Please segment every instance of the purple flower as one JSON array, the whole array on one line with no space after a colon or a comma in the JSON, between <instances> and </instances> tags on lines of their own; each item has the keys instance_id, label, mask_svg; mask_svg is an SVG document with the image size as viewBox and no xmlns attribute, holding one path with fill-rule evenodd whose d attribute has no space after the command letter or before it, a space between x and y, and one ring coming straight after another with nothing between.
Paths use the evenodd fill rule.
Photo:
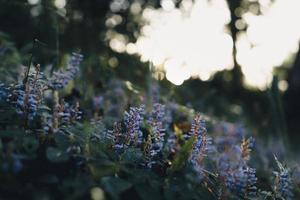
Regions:
<instances>
[{"instance_id":1,"label":"purple flower","mask_svg":"<svg viewBox=\"0 0 300 200\"><path fill-rule=\"evenodd\" d=\"M215 137L215 141L219 148L225 148L228 146L234 145L238 143L239 141L243 139L245 135L245 131L244 127L240 124L234 124L226 122L219 122L215 127L214 133L215 132L218 134L216 138Z\"/></svg>"},{"instance_id":2,"label":"purple flower","mask_svg":"<svg viewBox=\"0 0 300 200\"><path fill-rule=\"evenodd\" d=\"M233 169L227 172L224 177L225 179L225 184L229 190L239 196L244 198L247 197L252 197L256 196L257 189L256 186L257 179L256 177L256 173L255 169L246 166L244 167L240 167L236 169Z\"/></svg>"},{"instance_id":3,"label":"purple flower","mask_svg":"<svg viewBox=\"0 0 300 200\"><path fill-rule=\"evenodd\" d=\"M185 138L188 139L193 136L196 137L196 140L193 147L191 155L189 160L192 165L193 168L196 173L202 176L203 172L203 169L202 162L207 153L212 151L213 147L212 146L212 138L208 137L207 138L205 121L201 118L200 114L197 114L194 118L194 120L191 126L191 128L189 132L186 136Z\"/></svg>"},{"instance_id":4,"label":"purple flower","mask_svg":"<svg viewBox=\"0 0 300 200\"><path fill-rule=\"evenodd\" d=\"M203 140L201 139L204 133L206 133L206 129L205 120L200 117L200 114L196 114L196 117L195 115L192 125L191 123L191 128L189 132L189 133L184 136L186 140L190 139L191 136L195 136L197 139L198 141L198 139ZM202 142L200 141L199 141L200 143Z\"/></svg>"},{"instance_id":5,"label":"purple flower","mask_svg":"<svg viewBox=\"0 0 300 200\"><path fill-rule=\"evenodd\" d=\"M114 150L118 153L122 153L125 149L128 146L125 146L125 141L126 139L125 134L122 133L122 130L121 123L119 123L115 122L112 131L109 131L109 134L112 135L113 141L113 146Z\"/></svg>"},{"instance_id":6,"label":"purple flower","mask_svg":"<svg viewBox=\"0 0 300 200\"><path fill-rule=\"evenodd\" d=\"M147 162L147 166L151 168L154 163L155 165L156 161L155 160L157 156L162 150L164 145L165 135L165 129L163 124L165 113L165 108L162 104L156 103L155 103L152 110L148 120L148 124L150 125L150 132L147 139L145 146L145 154Z\"/></svg>"},{"instance_id":7,"label":"purple flower","mask_svg":"<svg viewBox=\"0 0 300 200\"><path fill-rule=\"evenodd\" d=\"M23 84L12 86L12 90L8 96L7 101L15 107L18 114L27 114L28 119L31 120L36 116L38 108L39 103L40 103L38 95L35 90L31 89L33 87L28 84L29 85L25 86Z\"/></svg>"},{"instance_id":8,"label":"purple flower","mask_svg":"<svg viewBox=\"0 0 300 200\"><path fill-rule=\"evenodd\" d=\"M291 179L289 174L289 170L282 165L278 160L276 156L275 155L275 160L279 169L279 171L275 171L274 173L276 178L275 180L275 184L274 189L275 193L278 197L283 198L287 200L293 199L293 187Z\"/></svg>"},{"instance_id":9,"label":"purple flower","mask_svg":"<svg viewBox=\"0 0 300 200\"><path fill-rule=\"evenodd\" d=\"M38 107L42 101L43 93L43 91L45 87L45 79L44 75L40 71L40 66L39 64L35 67L35 71L28 74L28 78L26 83L24 84L19 84L13 85L9 87L6 87L6 101L15 107L18 114L23 115L30 121L32 121L36 115L38 110Z\"/></svg>"},{"instance_id":10,"label":"purple flower","mask_svg":"<svg viewBox=\"0 0 300 200\"><path fill-rule=\"evenodd\" d=\"M80 112L79 106L79 103L77 102L75 106L70 104L66 102L62 99L61 102L61 108L58 113L58 115L61 120L62 124L69 124L73 122L81 119L83 114L81 110Z\"/></svg>"},{"instance_id":11,"label":"purple flower","mask_svg":"<svg viewBox=\"0 0 300 200\"><path fill-rule=\"evenodd\" d=\"M227 143L226 148L223 152L219 157L218 162L218 169L220 176L224 181L227 188L233 193L243 198L256 196L257 191L256 184L257 181L255 169L251 168L247 165L247 161L249 160L250 156L251 149L254 143L254 139L251 137L248 139L243 139L241 145Z\"/></svg>"},{"instance_id":12,"label":"purple flower","mask_svg":"<svg viewBox=\"0 0 300 200\"><path fill-rule=\"evenodd\" d=\"M78 74L80 69L79 68L81 62L83 58L84 57L80 54L76 53L72 53L72 55L66 70L61 70L54 72L49 82L49 87L55 89L60 89L66 86L70 81L74 79L77 74Z\"/></svg>"},{"instance_id":13,"label":"purple flower","mask_svg":"<svg viewBox=\"0 0 300 200\"><path fill-rule=\"evenodd\" d=\"M152 111L149 119L148 122L151 127L152 131L151 137L152 141L152 144L150 150L151 157L153 157L159 153L162 150L164 142L165 130L163 126L163 120L165 114L164 109L166 108L162 105L158 103L156 103L153 105L153 109Z\"/></svg>"},{"instance_id":14,"label":"purple flower","mask_svg":"<svg viewBox=\"0 0 300 200\"><path fill-rule=\"evenodd\" d=\"M188 134L184 136L187 140L188 139L192 136L196 136L196 140L194 144L191 156L191 159L192 161L198 159L198 156L200 156L200 154L204 154L205 152L207 139L206 141L206 127L205 122L202 118L201 120L200 114L197 114L194 119L193 124L192 122L191 128Z\"/></svg>"},{"instance_id":15,"label":"purple flower","mask_svg":"<svg viewBox=\"0 0 300 200\"><path fill-rule=\"evenodd\" d=\"M144 105L143 105L139 107L130 107L129 112L125 111L124 116L124 121L127 132L127 138L125 142L125 145L129 146L132 145L136 146L140 145L143 141L143 134L141 130L140 131L140 127L143 121L144 109Z\"/></svg>"},{"instance_id":16,"label":"purple flower","mask_svg":"<svg viewBox=\"0 0 300 200\"><path fill-rule=\"evenodd\" d=\"M6 101L7 98L9 93L9 89L5 84L1 83L0 84L0 101Z\"/></svg>"},{"instance_id":17,"label":"purple flower","mask_svg":"<svg viewBox=\"0 0 300 200\"><path fill-rule=\"evenodd\" d=\"M166 153L167 151L170 155L170 153L175 153L178 149L179 145L177 139L177 138L174 132L170 131L168 134L167 140L165 146Z\"/></svg>"}]
</instances>

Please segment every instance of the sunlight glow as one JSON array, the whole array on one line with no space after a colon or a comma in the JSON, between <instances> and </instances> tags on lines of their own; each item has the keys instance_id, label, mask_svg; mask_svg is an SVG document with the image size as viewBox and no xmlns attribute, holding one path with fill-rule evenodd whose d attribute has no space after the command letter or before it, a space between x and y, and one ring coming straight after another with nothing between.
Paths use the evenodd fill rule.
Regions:
<instances>
[{"instance_id":1,"label":"sunlight glow","mask_svg":"<svg viewBox=\"0 0 300 200\"><path fill-rule=\"evenodd\" d=\"M272 76L273 68L282 65L290 55L297 52L300 38L300 27L297 22L300 18L300 0L276 0L273 4L268 0L260 0L263 12L262 15L256 16L249 12L246 13L242 16L248 26L247 31L239 35L236 46L237 46L237 61L242 66L242 70L245 76L245 80L246 84L257 87L264 90L272 81Z\"/></svg>"},{"instance_id":2,"label":"sunlight glow","mask_svg":"<svg viewBox=\"0 0 300 200\"><path fill-rule=\"evenodd\" d=\"M190 0L185 0L180 8L175 8L172 0L166 0L162 2L162 8L158 9L146 8L143 12L143 19L149 23L142 27L142 35L136 43L138 53L141 55L142 61L151 61L158 68L163 68L166 72L166 78L176 85L180 85L186 80L191 77L198 77L204 80L208 80L215 72L233 67L232 52L233 42L231 36L226 31L226 24L230 22L230 14L225 0L212 0L210 3L206 1L196 1L193 5Z\"/></svg>"},{"instance_id":3,"label":"sunlight glow","mask_svg":"<svg viewBox=\"0 0 300 200\"><path fill-rule=\"evenodd\" d=\"M139 3L132 4L130 8L133 13L142 13L142 21L141 34L135 43L128 43L128 38L124 35L111 31L107 33L107 39L111 48L117 52L121 53L126 52L129 54L139 54L143 62L151 61L158 71L165 71L167 79L176 85L180 85L186 80L190 78L199 78L204 81L209 80L216 72L233 68L233 41L227 24L231 21L230 13L226 0L183 0L177 9L173 0L162 0L160 10L148 6L142 11ZM236 46L237 52L236 59L241 68L245 78L244 82L248 86L264 90L272 81L274 67L283 66L286 61L291 58L298 50L300 38L300 25L298 25L298 19L300 19L300 0L258 0L260 6L254 4L248 8L239 8L235 10L235 14L242 18L235 22L236 29L240 30L237 36ZM122 18L117 15L112 15L106 22L107 26L112 27L122 22ZM281 88L287 88L282 81Z\"/></svg>"},{"instance_id":4,"label":"sunlight glow","mask_svg":"<svg viewBox=\"0 0 300 200\"><path fill-rule=\"evenodd\" d=\"M54 3L57 8L62 9L66 6L66 0L55 0L55 2Z\"/></svg>"},{"instance_id":5,"label":"sunlight glow","mask_svg":"<svg viewBox=\"0 0 300 200\"><path fill-rule=\"evenodd\" d=\"M28 0L28 3L32 5L38 4L40 1L41 0Z\"/></svg>"}]
</instances>

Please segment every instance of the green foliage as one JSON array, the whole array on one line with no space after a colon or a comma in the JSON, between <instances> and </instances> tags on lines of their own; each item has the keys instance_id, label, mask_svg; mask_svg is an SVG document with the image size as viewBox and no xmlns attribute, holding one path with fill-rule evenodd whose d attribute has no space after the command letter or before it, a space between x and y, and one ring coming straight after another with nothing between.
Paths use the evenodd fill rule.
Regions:
<instances>
[{"instance_id":1,"label":"green foliage","mask_svg":"<svg viewBox=\"0 0 300 200\"><path fill-rule=\"evenodd\" d=\"M172 171L176 171L174 172L181 170L185 166L193 148L194 142L195 144L196 139L195 137L191 137L182 147L178 153L177 153L175 157L171 168L169 169Z\"/></svg>"},{"instance_id":2,"label":"green foliage","mask_svg":"<svg viewBox=\"0 0 300 200\"><path fill-rule=\"evenodd\" d=\"M109 177L103 177L101 180L101 184L102 184L104 188L112 198L113 199L120 199L122 192L126 191L127 190L131 187L132 187L132 184L127 181L123 180L119 178Z\"/></svg>"},{"instance_id":3,"label":"green foliage","mask_svg":"<svg viewBox=\"0 0 300 200\"><path fill-rule=\"evenodd\" d=\"M144 80L138 85L133 84L140 79L135 77L130 81L120 81L108 68L100 68L95 73L93 69L98 65L105 65L106 61L94 55L81 68L80 78L74 79L75 73L65 77L68 72L79 71L78 62L82 59L79 54L75 54L76 65L56 72L62 75L62 79L56 77L60 87L54 87L53 76L37 67L29 72L27 84L21 83L25 76L15 77L6 74L7 78L1 78L0 93L0 199L94 199L97 195L104 199L164 199L168 200L177 199L273 199L284 196L285 192L289 194L295 193L295 198L299 197L299 183L296 178L290 178L290 172L281 166L276 179L271 178L272 169L275 165L270 158L274 151L279 152L278 159L292 163L285 156L284 150L275 148L280 147L280 139L276 138L270 149L260 142L256 144L244 139L251 130L244 130L240 125L225 122L211 116L201 115L208 119L207 134L205 124L200 121L192 122L196 112L192 108L172 102L169 96L152 97L153 91L144 91ZM162 116L157 117L162 127L156 127L157 123L150 122L154 105L163 100L167 107ZM221 100L213 95L209 98L197 101L203 109L208 103L217 104L221 107L226 107L226 101L221 106L217 102ZM5 59L20 63L17 54L5 54ZM254 185L259 188L250 198L249 188ZM141 103L147 103L146 109L132 107ZM278 89L273 87L273 94L278 97ZM254 166L258 172L249 170L250 166ZM97 77L102 71L106 76ZM93 85L96 80L101 80L99 84ZM252 147L255 154L250 156ZM82 95L76 95L77 89ZM123 113L127 110L124 120ZM126 73L132 74L126 68ZM197 154L193 158L192 153Z\"/></svg>"}]
</instances>

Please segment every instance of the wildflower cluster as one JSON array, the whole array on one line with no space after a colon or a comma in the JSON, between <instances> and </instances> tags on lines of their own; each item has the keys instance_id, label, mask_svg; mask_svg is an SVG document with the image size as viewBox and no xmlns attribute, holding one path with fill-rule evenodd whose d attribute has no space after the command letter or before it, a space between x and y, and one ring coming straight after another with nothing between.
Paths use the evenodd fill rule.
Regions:
<instances>
[{"instance_id":1,"label":"wildflower cluster","mask_svg":"<svg viewBox=\"0 0 300 200\"><path fill-rule=\"evenodd\" d=\"M45 90L61 88L66 85L69 81L75 77L79 70L79 65L82 59L82 55L75 53L73 53L68 66L67 70L63 73L62 71L56 72L54 74L51 78L47 78L41 70L39 63L35 66L34 70L29 70L29 74L25 74L24 82L10 85L0 84L0 100L8 103L14 107L17 113L23 117L27 121L32 122L37 115L39 110L39 106L43 103L44 94ZM50 130L49 126L54 124L54 129L58 127L56 122L58 118L62 118L62 121L66 122L80 119L82 113L79 109L79 103L75 106L71 106L67 103L63 102L61 104L55 103L54 113L52 117L44 113L41 114L44 116L42 124L45 124L44 130ZM58 100L54 101L58 103Z\"/></svg>"},{"instance_id":2,"label":"wildflower cluster","mask_svg":"<svg viewBox=\"0 0 300 200\"><path fill-rule=\"evenodd\" d=\"M256 175L256 170L252 168L246 167L240 167L226 174L225 183L229 190L233 192L242 198L253 197L255 197L257 192L256 184L257 180Z\"/></svg>"},{"instance_id":3,"label":"wildflower cluster","mask_svg":"<svg viewBox=\"0 0 300 200\"><path fill-rule=\"evenodd\" d=\"M231 139L236 136L244 137L240 127L236 129L230 124L222 124L225 131L224 136L220 136L217 141L219 146L220 155L218 159L218 168L220 176L224 181L227 188L232 192L243 198L255 197L257 195L257 191L256 182L257 182L256 171L254 168L249 167L248 162L250 159L250 154L251 150L254 146L254 140L251 136L247 139L243 138L240 145L237 144L237 138Z\"/></svg>"},{"instance_id":4,"label":"wildflower cluster","mask_svg":"<svg viewBox=\"0 0 300 200\"><path fill-rule=\"evenodd\" d=\"M223 133L215 138L215 142L213 145L213 138L207 135L207 131L204 119L198 114L196 114L191 125L189 132L182 134L183 141L180 136L175 134L169 129L163 127L168 127L167 123L164 119L164 105L155 103L149 115L145 114L144 107L131 107L127 113L125 110L124 119L124 126L120 123L115 123L111 132L113 136L113 147L118 154L126 152L129 147L143 149L145 158L142 165L148 168L153 168L158 163L169 163L169 167L178 162L177 158L187 143L193 139L194 141L187 159L187 163L193 170L196 174L195 180L199 183L206 183L210 181L212 175L225 186L219 198L224 198L228 195L225 191L235 195L240 198L245 199L257 197L259 194L257 187L258 180L255 168L249 166L252 151L255 146L255 141L253 137L245 138L245 133L242 128L228 123L222 124L223 127L231 127L228 129L221 129ZM276 192L279 187L287 188L283 182L285 177L283 173L276 189ZM206 160L217 165L215 170L209 168L205 161ZM144 122L151 128L148 134L143 133L144 129ZM236 138L231 142L232 138L238 136L240 140ZM144 116L148 116L148 119L144 121ZM221 130L217 126L215 130Z\"/></svg>"},{"instance_id":5,"label":"wildflower cluster","mask_svg":"<svg viewBox=\"0 0 300 200\"><path fill-rule=\"evenodd\" d=\"M5 126L1 121L0 132L0 199L7 189L6 180L22 182L25 186L20 188L18 183L11 191L21 190L20 194L30 193L31 188L40 189L43 184L51 189L43 191L53 199L65 199L70 197L69 191L77 191L70 199L89 199L89 191L104 191L105 196L109 199L118 199L123 195L132 199L257 199L262 199L266 193L273 199L292 199L296 196L292 179L289 174L289 170L276 159L279 170L275 172L274 186L270 192L258 188L261 179L269 180L268 173L263 177L257 176L264 173L264 168L253 162L252 153L256 153L259 144L248 134L243 126L226 122L221 122L199 113L194 115L195 111L179 105L173 102L164 104L159 103L158 92L154 94L153 104L129 107L127 111L122 108L128 107L128 99L121 98L114 102L116 96L126 96L126 92L120 86L119 82L112 82L114 90L98 94L94 104L94 110L84 110L85 118L77 100L74 105L60 97L57 90L65 86L78 72L82 56L74 53L66 70L55 72L51 78L45 77L38 64L29 74L26 82L9 85L0 84L0 119L4 118L5 106L10 108L26 119L27 124L16 124ZM94 111L98 112L102 108L104 113L93 115ZM50 90L49 97L45 98L45 90ZM257 154L258 159L265 154ZM118 119L120 113L124 115ZM15 177L21 177L18 181Z\"/></svg>"}]
</instances>

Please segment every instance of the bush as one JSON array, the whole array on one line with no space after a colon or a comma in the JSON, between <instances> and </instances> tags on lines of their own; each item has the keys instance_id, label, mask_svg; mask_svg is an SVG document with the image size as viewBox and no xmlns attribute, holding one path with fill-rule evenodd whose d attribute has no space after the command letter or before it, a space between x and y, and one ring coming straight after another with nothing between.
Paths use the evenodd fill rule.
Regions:
<instances>
[{"instance_id":1,"label":"bush","mask_svg":"<svg viewBox=\"0 0 300 200\"><path fill-rule=\"evenodd\" d=\"M39 64L33 69L28 68L21 82L12 84L0 83L0 197L4 199L158 199L295 199L299 198L300 170L296 168L291 170L278 160L286 157L283 151L275 148L281 146L280 140L273 141L271 148L251 137L248 130L239 123L228 123L196 112L192 109L170 102L163 104L159 102L157 84L149 94L157 94L144 97L152 103L135 107L131 106L125 111L127 97L121 82L113 81L105 94L94 98L93 110L82 110L77 98L71 98L67 101L59 97L60 91L70 83L79 72L82 55L73 53L65 70L56 71L50 76L43 73ZM122 98L113 100L118 95ZM120 115L124 110L124 116Z\"/></svg>"}]
</instances>

